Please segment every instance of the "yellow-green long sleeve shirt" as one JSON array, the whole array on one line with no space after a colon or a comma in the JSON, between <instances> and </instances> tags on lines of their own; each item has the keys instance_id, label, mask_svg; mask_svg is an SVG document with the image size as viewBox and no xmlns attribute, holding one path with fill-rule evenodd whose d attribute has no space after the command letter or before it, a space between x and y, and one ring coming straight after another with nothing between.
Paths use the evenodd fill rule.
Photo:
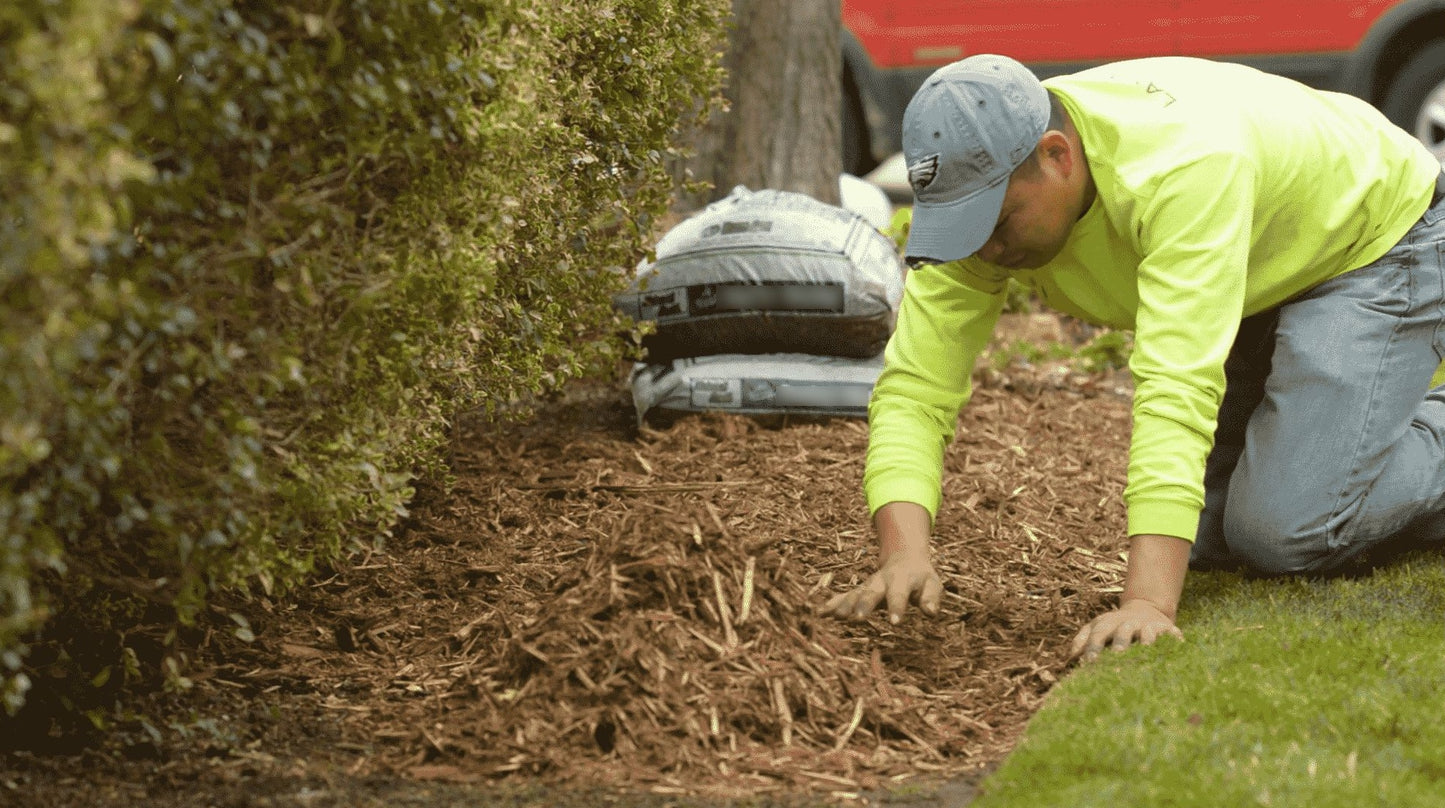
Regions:
<instances>
[{"instance_id":1,"label":"yellow-green long sleeve shirt","mask_svg":"<svg viewBox=\"0 0 1445 808\"><path fill-rule=\"evenodd\" d=\"M1193 540L1203 502L1203 473L1224 388L1224 365L1241 318L1275 307L1324 280L1369 264L1388 251L1425 212L1441 167L1424 147L1359 98L1325 92L1238 65L1174 57L1120 62L1044 82L1060 98L1078 130L1097 195L1054 261L1036 270L1004 270L975 257L910 271L899 316L869 408L870 436L864 485L871 512L892 501L916 502L936 514L940 498L943 453L970 393L970 374L998 319L1009 274L1033 289L1048 306L1095 324L1133 331L1133 425L1125 496L1129 535L1153 533Z\"/></svg>"}]
</instances>

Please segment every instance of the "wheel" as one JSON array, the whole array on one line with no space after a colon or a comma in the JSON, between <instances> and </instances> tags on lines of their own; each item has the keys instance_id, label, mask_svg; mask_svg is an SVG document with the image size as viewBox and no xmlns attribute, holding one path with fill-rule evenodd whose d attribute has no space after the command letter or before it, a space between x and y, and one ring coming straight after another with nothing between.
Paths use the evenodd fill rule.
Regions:
<instances>
[{"instance_id":1,"label":"wheel","mask_svg":"<svg viewBox=\"0 0 1445 808\"><path fill-rule=\"evenodd\" d=\"M872 157L869 136L863 116L861 100L856 84L850 73L845 70L842 79L842 112L841 119L842 139L841 150L843 171L861 177L865 175L878 165Z\"/></svg>"},{"instance_id":2,"label":"wheel","mask_svg":"<svg viewBox=\"0 0 1445 808\"><path fill-rule=\"evenodd\" d=\"M1420 139L1438 159L1445 163L1445 40L1436 40L1424 47L1404 64L1393 80L1381 106L1383 112L1394 122Z\"/></svg>"}]
</instances>

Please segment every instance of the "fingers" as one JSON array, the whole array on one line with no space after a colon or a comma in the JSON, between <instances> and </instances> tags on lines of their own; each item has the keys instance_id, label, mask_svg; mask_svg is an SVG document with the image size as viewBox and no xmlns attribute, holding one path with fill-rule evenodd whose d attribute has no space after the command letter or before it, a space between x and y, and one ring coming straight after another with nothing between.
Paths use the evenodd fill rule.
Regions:
<instances>
[{"instance_id":1,"label":"fingers","mask_svg":"<svg viewBox=\"0 0 1445 808\"><path fill-rule=\"evenodd\" d=\"M1090 634L1092 624L1087 624L1077 632L1071 644L1068 658L1073 659L1078 657L1085 651Z\"/></svg>"},{"instance_id":2,"label":"fingers","mask_svg":"<svg viewBox=\"0 0 1445 808\"><path fill-rule=\"evenodd\" d=\"M1171 636L1183 640L1183 632L1166 619L1152 620L1132 619L1118 610L1100 616L1081 628L1072 641L1069 656L1085 663L1096 658L1106 647L1118 652L1126 650L1134 644L1151 645L1161 636Z\"/></svg>"},{"instance_id":3,"label":"fingers","mask_svg":"<svg viewBox=\"0 0 1445 808\"><path fill-rule=\"evenodd\" d=\"M1156 624L1150 624L1143 627L1139 633L1139 645L1152 645L1160 634L1163 627Z\"/></svg>"},{"instance_id":4,"label":"fingers","mask_svg":"<svg viewBox=\"0 0 1445 808\"><path fill-rule=\"evenodd\" d=\"M875 572L864 585L855 590L856 597L850 615L855 619L863 619L873 612L883 600L887 592L887 588L881 575Z\"/></svg>"},{"instance_id":5,"label":"fingers","mask_svg":"<svg viewBox=\"0 0 1445 808\"><path fill-rule=\"evenodd\" d=\"M1076 636L1071 646L1070 659L1076 658L1083 662L1091 661L1098 656L1107 641L1108 633L1098 625L1103 618L1101 617L1083 627Z\"/></svg>"},{"instance_id":6,"label":"fingers","mask_svg":"<svg viewBox=\"0 0 1445 808\"><path fill-rule=\"evenodd\" d=\"M894 580L893 585L887 587L887 602L889 622L895 625L900 622L906 609L912 594L909 587Z\"/></svg>"},{"instance_id":7,"label":"fingers","mask_svg":"<svg viewBox=\"0 0 1445 808\"><path fill-rule=\"evenodd\" d=\"M1114 651L1124 651L1133 643L1141 628L1137 622L1127 621L1119 624L1113 633L1109 643Z\"/></svg>"},{"instance_id":8,"label":"fingers","mask_svg":"<svg viewBox=\"0 0 1445 808\"><path fill-rule=\"evenodd\" d=\"M1170 636L1180 640L1184 640L1184 635L1178 627L1171 624L1147 624L1141 629L1140 634L1139 645L1152 645L1159 637Z\"/></svg>"},{"instance_id":9,"label":"fingers","mask_svg":"<svg viewBox=\"0 0 1445 808\"><path fill-rule=\"evenodd\" d=\"M1077 633L1071 646L1070 658L1078 658L1085 662L1091 661L1099 655L1105 646L1110 644L1119 628L1123 618L1118 611L1111 611L1097 617L1085 626Z\"/></svg>"},{"instance_id":10,"label":"fingers","mask_svg":"<svg viewBox=\"0 0 1445 808\"><path fill-rule=\"evenodd\" d=\"M821 613L847 619L864 619L881 605L885 606L889 621L894 624L900 623L910 602L915 602L926 615L939 614L943 588L941 578L929 567L922 573L886 568L874 573L861 585L849 591L832 597L820 609Z\"/></svg>"},{"instance_id":11,"label":"fingers","mask_svg":"<svg viewBox=\"0 0 1445 808\"><path fill-rule=\"evenodd\" d=\"M927 614L935 616L939 613L943 588L941 579L937 574L932 574L924 582L919 599L920 609Z\"/></svg>"},{"instance_id":12,"label":"fingers","mask_svg":"<svg viewBox=\"0 0 1445 808\"><path fill-rule=\"evenodd\" d=\"M838 594L830 598L819 610L822 614L839 616L852 606L848 600L853 597L852 591Z\"/></svg>"},{"instance_id":13,"label":"fingers","mask_svg":"<svg viewBox=\"0 0 1445 808\"><path fill-rule=\"evenodd\" d=\"M868 616L878 605L884 599L886 588L880 575L876 572L863 585L833 597L826 602L821 611L837 617L859 619Z\"/></svg>"}]
</instances>

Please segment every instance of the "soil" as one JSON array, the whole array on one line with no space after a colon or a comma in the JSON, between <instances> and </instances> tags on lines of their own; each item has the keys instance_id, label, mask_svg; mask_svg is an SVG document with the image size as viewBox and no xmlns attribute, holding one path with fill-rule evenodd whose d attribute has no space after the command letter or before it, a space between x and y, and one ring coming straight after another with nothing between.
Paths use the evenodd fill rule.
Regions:
<instances>
[{"instance_id":1,"label":"soil","mask_svg":"<svg viewBox=\"0 0 1445 808\"><path fill-rule=\"evenodd\" d=\"M1019 738L1026 722L1068 668L1067 643L1081 623L1115 599L1122 575L1122 488L1129 423L1128 398L1109 380L1035 368L983 374L946 459L945 498L936 522L935 558L947 587L941 616L844 622L815 613L828 596L862 582L872 570L876 551L860 489L867 427L859 420L688 414L637 425L628 393L618 384L577 385L521 424L464 423L453 446L451 490L423 490L396 537L285 597L227 604L190 650L189 689L129 696L106 730L78 746L51 732L0 756L0 805L63 806L827 805L831 804L962 805ZM243 643L224 613L244 614L255 638Z\"/></svg>"}]
</instances>

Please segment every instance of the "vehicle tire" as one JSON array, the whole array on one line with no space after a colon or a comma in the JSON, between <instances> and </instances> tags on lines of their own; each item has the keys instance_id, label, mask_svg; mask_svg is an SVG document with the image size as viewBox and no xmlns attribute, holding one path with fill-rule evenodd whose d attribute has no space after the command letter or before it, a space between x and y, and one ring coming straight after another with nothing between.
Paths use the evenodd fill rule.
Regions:
<instances>
[{"instance_id":1,"label":"vehicle tire","mask_svg":"<svg viewBox=\"0 0 1445 808\"><path fill-rule=\"evenodd\" d=\"M1395 76L1380 107L1389 119L1420 139L1441 161L1445 163L1445 39L1430 42L1406 62Z\"/></svg>"},{"instance_id":2,"label":"vehicle tire","mask_svg":"<svg viewBox=\"0 0 1445 808\"><path fill-rule=\"evenodd\" d=\"M849 72L845 70L842 77L842 107L841 122L842 136L841 151L843 171L861 177L874 169L877 165L877 161L873 160L868 132L863 115L861 101L856 83Z\"/></svg>"}]
</instances>

